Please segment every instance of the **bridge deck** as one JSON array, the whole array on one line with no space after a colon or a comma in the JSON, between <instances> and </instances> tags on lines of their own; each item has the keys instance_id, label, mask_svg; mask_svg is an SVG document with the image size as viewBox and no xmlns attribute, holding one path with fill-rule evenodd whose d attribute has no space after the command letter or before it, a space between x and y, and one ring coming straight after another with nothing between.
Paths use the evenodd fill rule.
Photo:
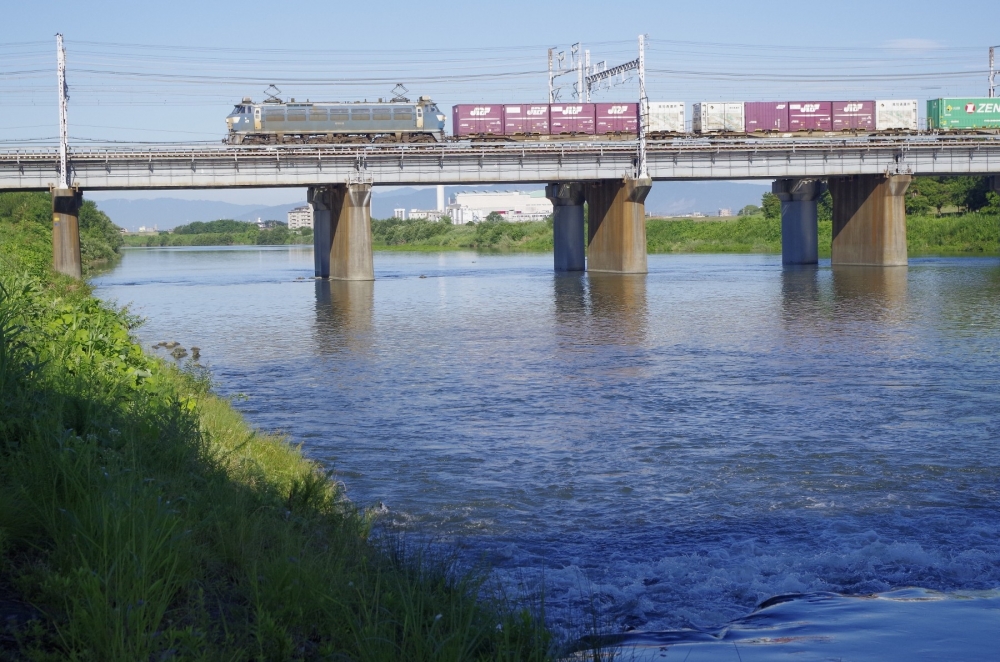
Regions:
<instances>
[{"instance_id":1,"label":"bridge deck","mask_svg":"<svg viewBox=\"0 0 1000 662\"><path fill-rule=\"evenodd\" d=\"M72 183L85 190L158 189L304 186L353 181L387 185L530 183L616 179L633 173L637 149L636 142L458 143L414 145L298 146L251 147L182 145L93 147L71 151ZM648 170L654 180L817 178L858 174L903 173L919 175L1000 174L1000 136L919 135L895 137L680 139L648 143ZM57 148L0 151L0 190L47 190L57 182L58 154Z\"/></svg>"}]
</instances>

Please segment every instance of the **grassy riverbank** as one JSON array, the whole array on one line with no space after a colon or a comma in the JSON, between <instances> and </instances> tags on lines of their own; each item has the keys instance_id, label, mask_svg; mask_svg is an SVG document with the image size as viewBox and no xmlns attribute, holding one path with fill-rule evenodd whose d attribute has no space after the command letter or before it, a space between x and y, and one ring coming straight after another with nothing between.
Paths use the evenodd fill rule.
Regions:
<instances>
[{"instance_id":1,"label":"grassy riverbank","mask_svg":"<svg viewBox=\"0 0 1000 662\"><path fill-rule=\"evenodd\" d=\"M373 246L379 250L418 250L427 251L480 249L510 251L551 251L553 247L551 223L542 222L513 223L502 221L489 221L473 225L454 225L448 222L413 220L386 219L372 221Z\"/></svg>"},{"instance_id":2,"label":"grassy riverbank","mask_svg":"<svg viewBox=\"0 0 1000 662\"><path fill-rule=\"evenodd\" d=\"M35 274L45 273L52 261L51 235L52 203L48 193L0 193L0 246L5 246L8 253L18 246L21 263ZM82 265L85 275L98 269L105 268L118 260L123 241L117 226L90 201L84 201L79 213L79 223Z\"/></svg>"},{"instance_id":3,"label":"grassy riverbank","mask_svg":"<svg viewBox=\"0 0 1000 662\"><path fill-rule=\"evenodd\" d=\"M157 660L314 660L544 659L550 640L538 617L485 590L479 577L460 575L448 563L414 555L399 545L370 540L371 517L348 502L334 481L282 438L252 430L227 402L213 395L205 378L146 355L132 336L137 319L94 298L87 285L50 273L50 235L33 229L19 207L0 220L0 592L0 659Z\"/></svg>"},{"instance_id":4,"label":"grassy riverbank","mask_svg":"<svg viewBox=\"0 0 1000 662\"><path fill-rule=\"evenodd\" d=\"M255 245L312 245L312 230L297 230L289 231L286 227L280 226L276 228L260 230L253 224L246 223L251 228L220 232L172 233L163 232L158 234L124 235L124 245L130 247L208 246Z\"/></svg>"},{"instance_id":5,"label":"grassy riverbank","mask_svg":"<svg viewBox=\"0 0 1000 662\"><path fill-rule=\"evenodd\" d=\"M647 221L647 245L649 253L781 253L781 219L767 219L762 214L726 220L697 221L688 219L651 219ZM909 255L979 255L1000 253L1000 216L986 211L949 216L910 215L907 219L907 242ZM819 255L829 257L831 251L832 221L818 222Z\"/></svg>"},{"instance_id":6,"label":"grassy riverbank","mask_svg":"<svg viewBox=\"0 0 1000 662\"><path fill-rule=\"evenodd\" d=\"M551 223L485 223L469 226L427 221L402 221L390 219L372 222L374 247L379 250L425 251L484 249L507 251L551 251L553 246ZM781 220L758 214L727 219L707 220L650 218L646 221L647 249L650 254L663 253L781 253ZM907 218L908 249L911 255L976 255L1000 253L1000 215L987 211L944 216L912 215ZM826 220L818 223L820 255L829 257L833 222Z\"/></svg>"}]
</instances>

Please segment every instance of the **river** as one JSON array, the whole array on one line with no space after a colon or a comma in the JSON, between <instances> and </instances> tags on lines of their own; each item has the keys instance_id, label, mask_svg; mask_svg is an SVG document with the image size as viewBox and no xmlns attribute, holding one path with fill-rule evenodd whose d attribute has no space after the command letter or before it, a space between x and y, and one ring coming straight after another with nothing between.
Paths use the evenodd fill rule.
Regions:
<instances>
[{"instance_id":1,"label":"river","mask_svg":"<svg viewBox=\"0 0 1000 662\"><path fill-rule=\"evenodd\" d=\"M594 606L615 630L715 629L747 615L761 601L781 594L829 592L857 596L916 586L949 598L979 596L980 614L997 616L1000 579L1000 261L996 258L914 258L908 268L782 268L779 255L650 255L648 276L554 275L550 255L375 253L375 283L315 282L311 247L129 249L117 269L95 279L99 294L147 317L139 334L146 346L165 339L198 346L222 394L239 396L235 404L259 427L283 431L311 457L331 468L357 505L384 505L383 525L418 539L446 543L496 569L497 577L533 590L543 583L549 618L556 624L576 622Z\"/></svg>"}]
</instances>

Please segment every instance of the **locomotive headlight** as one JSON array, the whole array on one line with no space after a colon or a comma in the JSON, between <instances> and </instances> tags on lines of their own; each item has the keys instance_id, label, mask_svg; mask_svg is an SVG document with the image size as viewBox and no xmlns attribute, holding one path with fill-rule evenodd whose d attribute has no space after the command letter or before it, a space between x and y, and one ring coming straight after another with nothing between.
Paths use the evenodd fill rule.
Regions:
<instances>
[{"instance_id":1,"label":"locomotive headlight","mask_svg":"<svg viewBox=\"0 0 1000 662\"><path fill-rule=\"evenodd\" d=\"M437 117L438 121L444 122L446 120L446 116L442 114L439 114L435 117Z\"/></svg>"}]
</instances>

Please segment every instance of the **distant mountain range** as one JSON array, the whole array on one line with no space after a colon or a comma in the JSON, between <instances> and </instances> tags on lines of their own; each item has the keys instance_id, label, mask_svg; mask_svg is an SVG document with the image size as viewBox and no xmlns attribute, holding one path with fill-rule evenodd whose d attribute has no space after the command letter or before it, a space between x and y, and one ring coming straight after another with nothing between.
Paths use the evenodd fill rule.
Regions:
<instances>
[{"instance_id":1,"label":"distant mountain range","mask_svg":"<svg viewBox=\"0 0 1000 662\"><path fill-rule=\"evenodd\" d=\"M290 209L305 204L305 200L272 206L249 205L207 200L189 200L165 197L145 199L110 199L98 201L98 206L118 225L134 231L140 226L155 226L164 230L195 221L210 221L224 218L251 221L259 219L285 221ZM682 215L697 212L715 216L722 207L730 209L735 213L746 204L759 204L763 193L770 190L770 182L750 183L717 181L705 182L674 182L656 182L646 200L647 211L657 215ZM434 188L421 189L408 187L380 191L376 186L372 198L372 218L389 218L395 208L416 209L433 209L436 205L436 192ZM450 187L445 189L448 197L459 191L476 190L538 190L541 186L504 186Z\"/></svg>"}]
</instances>

